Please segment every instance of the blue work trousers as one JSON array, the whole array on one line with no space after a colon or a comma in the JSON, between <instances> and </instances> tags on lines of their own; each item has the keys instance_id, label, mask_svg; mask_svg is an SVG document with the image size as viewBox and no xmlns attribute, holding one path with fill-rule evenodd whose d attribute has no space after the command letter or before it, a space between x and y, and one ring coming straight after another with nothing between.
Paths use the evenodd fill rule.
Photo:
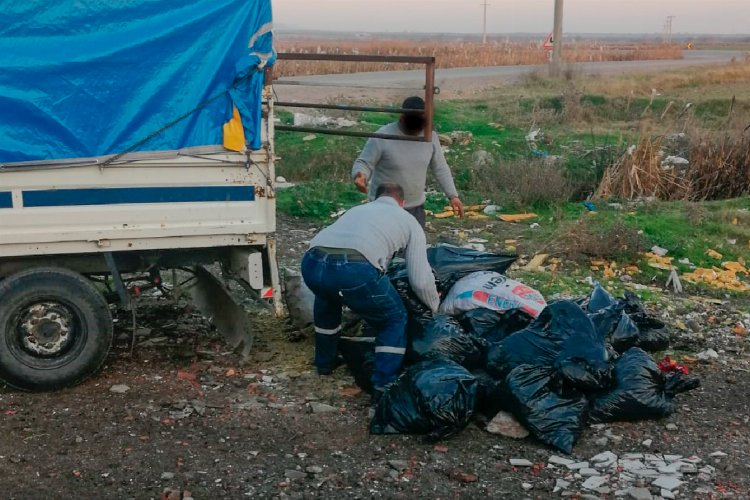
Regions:
<instances>
[{"instance_id":1,"label":"blue work trousers","mask_svg":"<svg viewBox=\"0 0 750 500\"><path fill-rule=\"evenodd\" d=\"M315 366L321 372L330 371L335 365L337 354L338 340L341 334L342 306L347 306L377 332L373 379L375 389L382 389L396 379L402 366L406 347L406 336L407 312L400 297L386 276L367 261L349 258L345 255L331 255L314 247L305 254L302 263L302 274L305 282L315 295L314 316L315 334Z\"/></svg>"}]
</instances>

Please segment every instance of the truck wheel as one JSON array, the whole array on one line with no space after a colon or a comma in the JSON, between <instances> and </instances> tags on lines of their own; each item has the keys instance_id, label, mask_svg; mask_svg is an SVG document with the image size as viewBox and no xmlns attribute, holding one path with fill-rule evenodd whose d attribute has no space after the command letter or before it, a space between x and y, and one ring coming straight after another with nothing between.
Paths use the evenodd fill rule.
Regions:
<instances>
[{"instance_id":1,"label":"truck wheel","mask_svg":"<svg viewBox=\"0 0 750 500\"><path fill-rule=\"evenodd\" d=\"M99 369L105 360L112 344L113 326L110 310L102 294L84 277L72 271L60 268L35 268L15 274L0 282L0 378L8 384L21 390L53 390L79 383Z\"/></svg>"}]
</instances>

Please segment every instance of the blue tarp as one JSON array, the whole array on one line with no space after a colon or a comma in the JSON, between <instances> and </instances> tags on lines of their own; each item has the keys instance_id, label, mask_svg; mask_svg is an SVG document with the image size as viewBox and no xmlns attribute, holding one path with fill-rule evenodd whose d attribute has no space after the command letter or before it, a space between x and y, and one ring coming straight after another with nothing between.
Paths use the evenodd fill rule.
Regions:
<instances>
[{"instance_id":1,"label":"blue tarp","mask_svg":"<svg viewBox=\"0 0 750 500\"><path fill-rule=\"evenodd\" d=\"M273 64L271 0L0 0L0 163L91 157L121 153L186 114L190 116L139 146L135 151L175 150L187 147L222 144L222 125L232 117L233 104L240 110L248 144L254 149L261 147L260 118L263 75L258 66ZM218 95L199 111L189 114L198 106Z\"/></svg>"}]
</instances>

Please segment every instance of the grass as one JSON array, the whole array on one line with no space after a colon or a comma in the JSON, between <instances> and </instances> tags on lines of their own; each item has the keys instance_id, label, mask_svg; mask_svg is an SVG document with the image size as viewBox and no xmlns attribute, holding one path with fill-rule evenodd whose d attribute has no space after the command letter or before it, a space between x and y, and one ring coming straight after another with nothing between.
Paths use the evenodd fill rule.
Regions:
<instances>
[{"instance_id":1,"label":"grass","mask_svg":"<svg viewBox=\"0 0 750 500\"><path fill-rule=\"evenodd\" d=\"M464 201L470 205L486 200L502 205L504 213L527 210L539 213L539 229L531 230L528 223L512 225L496 221L431 220L433 240L465 243L466 235L488 239L488 249L503 249L505 239L518 239L517 250L526 255L542 252L565 256L562 270L556 274L542 273L533 279L548 293L582 293L588 286L585 277L603 279L602 273L589 270L589 261L593 256L616 260L620 264L637 264L643 272L635 277L638 283L664 285L668 273L648 267L641 253L655 244L668 249L681 273L691 269L678 261L686 258L694 265L709 267L722 264L704 253L710 248L722 254L724 260L750 259L750 201L749 197L709 202L645 202L620 210L607 206L612 200L597 201L598 213L592 217L581 204L596 188L604 170L620 158L627 147L643 138L685 131L705 141L729 128L750 124L750 92L741 89L743 79L750 79L750 63L735 63L725 67L707 68L699 72L672 72L634 77L603 77L547 81L533 76L521 84L491 91L480 98L439 101L434 122L439 133L470 132L473 140L467 145L451 144L445 153ZM360 203L364 198L350 185L350 167L366 140L322 135L306 142L297 134L278 133L277 148L282 158L278 173L301 185L279 194L279 211L298 217L330 222L331 213ZM358 129L373 130L394 118L384 114L356 113L346 116L360 122ZM429 193L426 209L440 212L448 201L439 193ZM690 292L722 296L727 293L702 286L686 285ZM542 130L533 145L525 139L530 130ZM478 164L477 152L484 151L492 161ZM283 114L282 121L291 121L291 114ZM622 287L617 278L609 286Z\"/></svg>"}]
</instances>

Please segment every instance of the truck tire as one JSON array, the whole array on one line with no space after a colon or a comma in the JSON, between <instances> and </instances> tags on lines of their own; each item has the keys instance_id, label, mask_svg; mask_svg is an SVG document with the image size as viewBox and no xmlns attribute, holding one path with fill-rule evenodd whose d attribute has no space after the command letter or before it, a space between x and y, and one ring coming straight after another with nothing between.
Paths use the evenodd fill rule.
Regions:
<instances>
[{"instance_id":1,"label":"truck tire","mask_svg":"<svg viewBox=\"0 0 750 500\"><path fill-rule=\"evenodd\" d=\"M91 282L81 275L66 269L51 267L30 269L11 276L0 282L0 379L15 388L32 391L54 390L74 385L96 372L106 360L113 339L113 324L109 307L103 296Z\"/></svg>"}]
</instances>

